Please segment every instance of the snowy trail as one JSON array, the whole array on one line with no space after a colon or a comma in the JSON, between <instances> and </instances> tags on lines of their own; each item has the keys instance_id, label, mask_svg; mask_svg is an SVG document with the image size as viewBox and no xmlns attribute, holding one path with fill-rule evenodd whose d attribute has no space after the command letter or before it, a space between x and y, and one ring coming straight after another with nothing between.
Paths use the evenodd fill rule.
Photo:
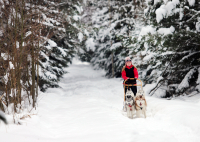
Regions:
<instances>
[{"instance_id":1,"label":"snowy trail","mask_svg":"<svg viewBox=\"0 0 200 142\"><path fill-rule=\"evenodd\" d=\"M146 96L148 108L147 109L147 119L139 118L129 119L121 113L122 108L123 96L122 80L118 79L107 79L103 76L103 72L93 70L91 66L86 63L85 64L75 60L71 66L65 70L70 72L66 74L60 83L61 88L48 89L46 93L41 94L42 98L39 102L38 114L24 120L24 125L19 126L10 124L6 132L5 128L0 125L0 131L1 141L10 142L16 140L20 142L33 142L37 141L46 142L77 142L82 141L91 142L95 141L96 142L148 142L200 142L200 95L187 101L177 100L167 100Z\"/></svg>"}]
</instances>

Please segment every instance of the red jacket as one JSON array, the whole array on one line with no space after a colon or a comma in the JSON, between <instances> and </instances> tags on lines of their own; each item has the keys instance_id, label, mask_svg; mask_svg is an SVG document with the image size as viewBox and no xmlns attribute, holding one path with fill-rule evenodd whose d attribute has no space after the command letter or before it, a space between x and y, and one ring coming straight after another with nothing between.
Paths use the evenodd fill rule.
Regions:
<instances>
[{"instance_id":1,"label":"red jacket","mask_svg":"<svg viewBox=\"0 0 200 142\"><path fill-rule=\"evenodd\" d=\"M128 79L128 76L127 78L126 73L124 69L122 72L122 77L124 80ZM136 68L135 67L133 71L134 71L135 78L138 78L138 72ZM126 68L130 69L131 67L132 69L133 65L129 66L126 66Z\"/></svg>"}]
</instances>

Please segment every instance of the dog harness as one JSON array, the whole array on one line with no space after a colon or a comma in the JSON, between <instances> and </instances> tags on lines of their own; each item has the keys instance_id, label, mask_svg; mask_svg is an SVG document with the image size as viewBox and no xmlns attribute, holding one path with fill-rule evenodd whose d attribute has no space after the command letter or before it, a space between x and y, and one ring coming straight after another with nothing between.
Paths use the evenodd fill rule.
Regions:
<instances>
[{"instance_id":1,"label":"dog harness","mask_svg":"<svg viewBox=\"0 0 200 142\"><path fill-rule=\"evenodd\" d=\"M128 107L129 106L131 111L132 111L132 107L129 103Z\"/></svg>"}]
</instances>

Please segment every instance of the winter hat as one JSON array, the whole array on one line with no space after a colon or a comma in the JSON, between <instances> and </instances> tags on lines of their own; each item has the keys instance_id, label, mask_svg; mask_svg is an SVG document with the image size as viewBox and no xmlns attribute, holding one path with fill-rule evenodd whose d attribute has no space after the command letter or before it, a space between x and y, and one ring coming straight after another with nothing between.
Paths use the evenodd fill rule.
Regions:
<instances>
[{"instance_id":1,"label":"winter hat","mask_svg":"<svg viewBox=\"0 0 200 142\"><path fill-rule=\"evenodd\" d=\"M126 57L125 60L125 61L130 60L131 60L130 57Z\"/></svg>"}]
</instances>

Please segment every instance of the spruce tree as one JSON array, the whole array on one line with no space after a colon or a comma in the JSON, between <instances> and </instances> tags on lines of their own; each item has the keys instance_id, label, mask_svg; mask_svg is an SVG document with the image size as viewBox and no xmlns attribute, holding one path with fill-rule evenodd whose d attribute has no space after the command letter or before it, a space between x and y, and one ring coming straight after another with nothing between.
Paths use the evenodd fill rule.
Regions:
<instances>
[{"instance_id":1,"label":"spruce tree","mask_svg":"<svg viewBox=\"0 0 200 142\"><path fill-rule=\"evenodd\" d=\"M47 23L46 26L48 26L47 31L49 32L50 30L50 39L44 39L47 41L41 46L42 48L40 66L41 64L41 70L39 79L40 85L41 90L44 91L48 88L51 87L59 87L58 82L65 72L63 67L67 67L70 62L71 64L72 58L73 58L75 53L76 47L78 44L78 39L77 35L78 29L76 26L76 20L78 16L80 9L80 4L78 0L74 1L59 0L52 3L50 2L52 1L45 1L47 2L42 5L43 7L47 3L49 7L46 11L42 11L43 13L43 17L45 21L44 24Z\"/></svg>"},{"instance_id":2,"label":"spruce tree","mask_svg":"<svg viewBox=\"0 0 200 142\"><path fill-rule=\"evenodd\" d=\"M145 65L149 64L144 77L148 83L155 82L157 78L159 79L157 87L162 86L168 86L167 92L169 97L174 94L178 95L184 93L182 92L189 93L195 91L195 87L198 85L198 78L200 63L198 59L200 55L199 48L200 41L199 40L200 35L199 33L200 2L198 1L189 1L185 0L175 1L176 0L168 1L163 1L165 0L157 1L152 0L148 2L148 7L145 12L148 20L147 24L152 28L151 32L147 35L143 36L140 41L137 42L138 47L137 50L142 51L147 51L143 58L149 58Z\"/></svg>"},{"instance_id":3,"label":"spruce tree","mask_svg":"<svg viewBox=\"0 0 200 142\"><path fill-rule=\"evenodd\" d=\"M94 65L96 69L103 68L106 72L108 77L121 77L121 70L124 65L124 58L130 54L130 48L133 41L132 40L135 35L136 26L137 22L136 21L140 14L139 5L143 2L128 1L124 1L112 0L108 1L102 0L95 3L98 7L94 13L92 19L92 26L94 27L89 37L90 40L92 38L95 44L95 49L93 52L91 59L92 64Z\"/></svg>"}]
</instances>

